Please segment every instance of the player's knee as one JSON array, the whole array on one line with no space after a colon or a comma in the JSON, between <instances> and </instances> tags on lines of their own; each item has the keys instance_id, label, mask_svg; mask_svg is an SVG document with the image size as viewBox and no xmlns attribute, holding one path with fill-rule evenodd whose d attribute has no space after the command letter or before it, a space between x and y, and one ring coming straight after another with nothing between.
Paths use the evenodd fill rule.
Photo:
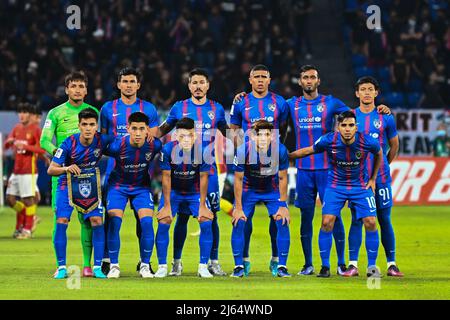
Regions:
<instances>
[{"instance_id":1,"label":"player's knee","mask_svg":"<svg viewBox=\"0 0 450 320\"><path fill-rule=\"evenodd\" d=\"M332 231L334 226L335 217L330 215L325 215L327 216L323 216L322 221L322 230L328 232Z\"/></svg>"},{"instance_id":2,"label":"player's knee","mask_svg":"<svg viewBox=\"0 0 450 320\"><path fill-rule=\"evenodd\" d=\"M163 224L169 224L169 226L172 222L172 219L170 217L166 217L161 219L157 222Z\"/></svg>"},{"instance_id":3,"label":"player's knee","mask_svg":"<svg viewBox=\"0 0 450 320\"><path fill-rule=\"evenodd\" d=\"M103 222L101 217L92 217L90 218L91 226L94 227L100 226L104 223Z\"/></svg>"},{"instance_id":4,"label":"player's knee","mask_svg":"<svg viewBox=\"0 0 450 320\"><path fill-rule=\"evenodd\" d=\"M363 220L364 225L366 230L371 231L375 231L377 228L376 218L374 217L368 217Z\"/></svg>"},{"instance_id":5,"label":"player's knee","mask_svg":"<svg viewBox=\"0 0 450 320\"><path fill-rule=\"evenodd\" d=\"M68 224L69 222L68 218L58 218L57 221L57 223L62 224Z\"/></svg>"},{"instance_id":6,"label":"player's knee","mask_svg":"<svg viewBox=\"0 0 450 320\"><path fill-rule=\"evenodd\" d=\"M206 221L210 221L212 220L205 217L200 217L199 219L199 223L208 222Z\"/></svg>"},{"instance_id":7,"label":"player's knee","mask_svg":"<svg viewBox=\"0 0 450 320\"><path fill-rule=\"evenodd\" d=\"M24 205L28 207L34 205L34 197L26 197L28 198L23 198L22 201L24 204Z\"/></svg>"}]
</instances>

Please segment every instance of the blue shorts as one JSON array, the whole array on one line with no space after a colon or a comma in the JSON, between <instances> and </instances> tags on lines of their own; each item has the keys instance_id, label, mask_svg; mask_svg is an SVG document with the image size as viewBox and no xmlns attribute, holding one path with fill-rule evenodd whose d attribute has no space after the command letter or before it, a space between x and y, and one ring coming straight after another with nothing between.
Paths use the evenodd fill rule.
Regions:
<instances>
[{"instance_id":1,"label":"blue shorts","mask_svg":"<svg viewBox=\"0 0 450 320\"><path fill-rule=\"evenodd\" d=\"M209 175L208 182L207 201L209 204L210 208L213 213L220 211L220 197L218 177L217 172L213 175ZM186 214L191 214L191 210L185 204L185 202L182 202L177 210L180 212L175 211L175 213ZM174 207L172 205L172 211L174 211Z\"/></svg>"},{"instance_id":2,"label":"blue shorts","mask_svg":"<svg viewBox=\"0 0 450 320\"><path fill-rule=\"evenodd\" d=\"M321 201L323 203L328 176L328 169L313 170L309 170L297 169L296 194L295 207L302 208L315 207L317 195L318 194Z\"/></svg>"},{"instance_id":3,"label":"blue shorts","mask_svg":"<svg viewBox=\"0 0 450 320\"><path fill-rule=\"evenodd\" d=\"M278 211L280 207L287 207L286 203L279 200L280 196L279 192L260 193L250 190L248 191L243 191L242 196L242 204L244 213L247 218L251 218L254 214L256 204L259 202L265 203L264 204L268 210L269 217L275 215Z\"/></svg>"},{"instance_id":4,"label":"blue shorts","mask_svg":"<svg viewBox=\"0 0 450 320\"><path fill-rule=\"evenodd\" d=\"M153 210L154 206L152 194L149 188L145 188L141 187L130 190L123 188L118 188L112 187L108 189L107 198L107 202L106 206L108 211L116 209L124 211L129 199L132 207L137 213L141 209L149 209Z\"/></svg>"},{"instance_id":5,"label":"blue shorts","mask_svg":"<svg viewBox=\"0 0 450 320\"><path fill-rule=\"evenodd\" d=\"M176 215L182 206L182 214L192 215L194 217L198 217L200 202L200 194L198 193L183 195L175 191L171 191L170 200L172 212L172 216ZM162 194L158 209L159 212L164 206L164 197ZM209 202L207 199L206 204L209 209L210 207Z\"/></svg>"},{"instance_id":6,"label":"blue shorts","mask_svg":"<svg viewBox=\"0 0 450 320\"><path fill-rule=\"evenodd\" d=\"M74 209L70 204L69 201L68 189L67 186L63 189L58 188L56 192L56 205L55 210L57 218L67 218L70 222L71 215ZM100 200L98 207L92 211L88 213L83 215L84 221L92 217L103 217L103 208Z\"/></svg>"},{"instance_id":7,"label":"blue shorts","mask_svg":"<svg viewBox=\"0 0 450 320\"><path fill-rule=\"evenodd\" d=\"M351 202L356 213L356 217L358 220L370 216L376 216L376 211L377 209L374 195L371 189L353 188L347 191L346 187L330 188L332 187L326 189L322 212L322 214L326 214L340 216L342 208L344 207L346 201Z\"/></svg>"},{"instance_id":8,"label":"blue shorts","mask_svg":"<svg viewBox=\"0 0 450 320\"><path fill-rule=\"evenodd\" d=\"M376 186L375 195L374 195L376 203L377 209L384 209L389 208L393 206L393 202L391 185L389 183L385 184L377 184ZM348 205L349 208L353 208L353 205L350 201Z\"/></svg>"}]
</instances>

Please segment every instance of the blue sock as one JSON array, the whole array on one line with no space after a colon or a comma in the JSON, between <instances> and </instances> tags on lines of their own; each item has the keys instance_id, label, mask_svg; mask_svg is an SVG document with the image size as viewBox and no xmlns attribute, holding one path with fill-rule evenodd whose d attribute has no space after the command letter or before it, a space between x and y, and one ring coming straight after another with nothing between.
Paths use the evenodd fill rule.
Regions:
<instances>
[{"instance_id":1,"label":"blue sock","mask_svg":"<svg viewBox=\"0 0 450 320\"><path fill-rule=\"evenodd\" d=\"M336 251L338 259L338 265L344 265L346 264L345 259L345 231L342 219L339 215L336 219L334 226L333 232L333 236L335 241Z\"/></svg>"},{"instance_id":2,"label":"blue sock","mask_svg":"<svg viewBox=\"0 0 450 320\"><path fill-rule=\"evenodd\" d=\"M158 223L158 227L156 237L156 247L158 259L158 263L161 265L162 264L167 264L167 256L169 241L169 234L170 224Z\"/></svg>"},{"instance_id":3,"label":"blue sock","mask_svg":"<svg viewBox=\"0 0 450 320\"><path fill-rule=\"evenodd\" d=\"M307 208L300 208L301 214L301 222L300 231L302 247L305 260L305 266L307 267L312 266L312 245L313 225L312 223L314 215L314 207Z\"/></svg>"},{"instance_id":4,"label":"blue sock","mask_svg":"<svg viewBox=\"0 0 450 320\"><path fill-rule=\"evenodd\" d=\"M66 232L68 227L68 224L56 223L56 228L54 238L54 245L57 261L58 266L61 266L66 265L66 254L67 240L67 236Z\"/></svg>"},{"instance_id":5,"label":"blue sock","mask_svg":"<svg viewBox=\"0 0 450 320\"><path fill-rule=\"evenodd\" d=\"M321 229L319 233L319 246L320 254L322 262L322 267L326 267L330 268L330 253L332 245L332 231L328 232L326 232Z\"/></svg>"},{"instance_id":6,"label":"blue sock","mask_svg":"<svg viewBox=\"0 0 450 320\"><path fill-rule=\"evenodd\" d=\"M101 266L101 263L103 258L105 243L105 233L103 224L98 226L92 227L92 241L94 252L94 266Z\"/></svg>"},{"instance_id":7,"label":"blue sock","mask_svg":"<svg viewBox=\"0 0 450 320\"><path fill-rule=\"evenodd\" d=\"M278 230L276 221L272 218L270 218L269 228L269 232L271 240L272 256L273 257L278 257L278 254L277 237Z\"/></svg>"},{"instance_id":8,"label":"blue sock","mask_svg":"<svg viewBox=\"0 0 450 320\"><path fill-rule=\"evenodd\" d=\"M362 230L363 224L361 219L359 220L356 219L356 213L354 209L351 209L352 219L351 227L350 227L348 239L349 245L349 260L352 261L358 261L359 257L359 253L362 242Z\"/></svg>"},{"instance_id":9,"label":"blue sock","mask_svg":"<svg viewBox=\"0 0 450 320\"><path fill-rule=\"evenodd\" d=\"M104 248L103 259L109 259L109 255L107 242L107 238L109 223L109 215L106 213L104 217L104 222L103 226L104 230L104 235L105 243Z\"/></svg>"},{"instance_id":10,"label":"blue sock","mask_svg":"<svg viewBox=\"0 0 450 320\"><path fill-rule=\"evenodd\" d=\"M252 217L247 217L247 220L244 227L244 241L243 258L249 258L249 253L250 241L252 233L253 228L252 221Z\"/></svg>"},{"instance_id":11,"label":"blue sock","mask_svg":"<svg viewBox=\"0 0 450 320\"><path fill-rule=\"evenodd\" d=\"M379 241L379 239L378 230L372 231L367 231L366 229L366 235L365 244L367 252L368 262L368 266L371 266L376 265L376 261L378 253Z\"/></svg>"},{"instance_id":12,"label":"blue sock","mask_svg":"<svg viewBox=\"0 0 450 320\"><path fill-rule=\"evenodd\" d=\"M200 228L201 230L199 239L200 255L200 264L207 264L210 257L211 249L213 245L212 221L206 221L200 223Z\"/></svg>"},{"instance_id":13,"label":"blue sock","mask_svg":"<svg viewBox=\"0 0 450 320\"><path fill-rule=\"evenodd\" d=\"M173 258L179 260L177 259L181 259L183 247L187 234L187 226L190 216L191 215L183 214L178 214L177 217L173 233Z\"/></svg>"},{"instance_id":14,"label":"blue sock","mask_svg":"<svg viewBox=\"0 0 450 320\"><path fill-rule=\"evenodd\" d=\"M282 220L279 220L275 222L277 229L276 243L277 241L277 253L279 252L280 253L279 258L279 263L277 264L285 266L287 265L287 261L290 245L290 234L289 227L288 223L282 224Z\"/></svg>"},{"instance_id":15,"label":"blue sock","mask_svg":"<svg viewBox=\"0 0 450 320\"><path fill-rule=\"evenodd\" d=\"M232 233L231 238L231 243L233 255L234 257L235 265L243 265L243 259L244 237L244 230L246 222L243 219L239 220L236 226L233 225Z\"/></svg>"},{"instance_id":16,"label":"blue sock","mask_svg":"<svg viewBox=\"0 0 450 320\"><path fill-rule=\"evenodd\" d=\"M120 234L119 234L122 222L122 218L115 216L109 218L108 236L107 240L108 244L109 256L112 264L118 264L118 260L120 247Z\"/></svg>"},{"instance_id":17,"label":"blue sock","mask_svg":"<svg viewBox=\"0 0 450 320\"><path fill-rule=\"evenodd\" d=\"M391 207L383 209L378 209L377 214L378 221L380 225L381 235L381 241L384 248L387 260L388 263L395 261L395 236L391 219Z\"/></svg>"},{"instance_id":18,"label":"blue sock","mask_svg":"<svg viewBox=\"0 0 450 320\"><path fill-rule=\"evenodd\" d=\"M140 219L141 231L140 245L140 249L141 261L146 264L149 264L153 249L155 240L155 237L153 227L153 220L151 216L147 216Z\"/></svg>"},{"instance_id":19,"label":"blue sock","mask_svg":"<svg viewBox=\"0 0 450 320\"><path fill-rule=\"evenodd\" d=\"M214 213L214 217L212 221L212 233L213 239L211 251L210 255L210 259L213 260L218 260L219 241L220 235L218 222L217 217L217 213Z\"/></svg>"}]
</instances>

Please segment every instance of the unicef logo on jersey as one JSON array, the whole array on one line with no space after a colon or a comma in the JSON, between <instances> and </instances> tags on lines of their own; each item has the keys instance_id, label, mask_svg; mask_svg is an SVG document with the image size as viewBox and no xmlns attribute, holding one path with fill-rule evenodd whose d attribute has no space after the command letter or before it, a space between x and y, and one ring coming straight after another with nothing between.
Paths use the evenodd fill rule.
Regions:
<instances>
[{"instance_id":1,"label":"unicef logo on jersey","mask_svg":"<svg viewBox=\"0 0 450 320\"><path fill-rule=\"evenodd\" d=\"M100 155L100 151L102 151L98 148L94 150L94 155L97 159Z\"/></svg>"},{"instance_id":2,"label":"unicef logo on jersey","mask_svg":"<svg viewBox=\"0 0 450 320\"><path fill-rule=\"evenodd\" d=\"M267 121L269 122L273 122L274 120L274 118L269 116L268 118L267 116Z\"/></svg>"},{"instance_id":3,"label":"unicef logo on jersey","mask_svg":"<svg viewBox=\"0 0 450 320\"><path fill-rule=\"evenodd\" d=\"M379 135L378 133L372 133L369 135L376 139L380 136Z\"/></svg>"},{"instance_id":4,"label":"unicef logo on jersey","mask_svg":"<svg viewBox=\"0 0 450 320\"><path fill-rule=\"evenodd\" d=\"M321 122L322 118L320 117L315 117L315 122Z\"/></svg>"},{"instance_id":5,"label":"unicef logo on jersey","mask_svg":"<svg viewBox=\"0 0 450 320\"><path fill-rule=\"evenodd\" d=\"M207 123L206 122L205 127L206 129L210 129L211 128L211 124Z\"/></svg>"},{"instance_id":6,"label":"unicef logo on jersey","mask_svg":"<svg viewBox=\"0 0 450 320\"><path fill-rule=\"evenodd\" d=\"M207 113L209 118L212 120L215 118L215 115L213 111L208 111L208 113Z\"/></svg>"},{"instance_id":7,"label":"unicef logo on jersey","mask_svg":"<svg viewBox=\"0 0 450 320\"><path fill-rule=\"evenodd\" d=\"M275 111L276 107L276 105L272 103L268 104L268 109L273 112Z\"/></svg>"},{"instance_id":8,"label":"unicef logo on jersey","mask_svg":"<svg viewBox=\"0 0 450 320\"><path fill-rule=\"evenodd\" d=\"M382 124L380 120L374 120L373 124L376 129L379 129L380 128Z\"/></svg>"},{"instance_id":9,"label":"unicef logo on jersey","mask_svg":"<svg viewBox=\"0 0 450 320\"><path fill-rule=\"evenodd\" d=\"M323 112L324 108L325 107L321 104L318 104L317 107L317 111L319 112Z\"/></svg>"}]
</instances>

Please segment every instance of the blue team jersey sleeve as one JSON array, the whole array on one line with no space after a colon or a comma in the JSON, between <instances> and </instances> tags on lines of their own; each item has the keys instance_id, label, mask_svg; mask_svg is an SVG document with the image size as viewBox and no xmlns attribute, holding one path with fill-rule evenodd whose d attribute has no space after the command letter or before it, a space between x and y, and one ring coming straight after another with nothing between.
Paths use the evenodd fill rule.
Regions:
<instances>
[{"instance_id":1,"label":"blue team jersey sleeve","mask_svg":"<svg viewBox=\"0 0 450 320\"><path fill-rule=\"evenodd\" d=\"M160 153L162 149L162 143L160 139L156 138L155 137L153 141L154 145L154 154Z\"/></svg>"},{"instance_id":2,"label":"blue team jersey sleeve","mask_svg":"<svg viewBox=\"0 0 450 320\"><path fill-rule=\"evenodd\" d=\"M149 118L149 127L152 128L157 127L159 124L159 119L158 114L155 107L152 103L146 102L145 101L144 108L145 113Z\"/></svg>"},{"instance_id":3,"label":"blue team jersey sleeve","mask_svg":"<svg viewBox=\"0 0 450 320\"><path fill-rule=\"evenodd\" d=\"M240 127L242 127L242 108L243 100L240 102L232 105L230 113L230 124L236 125Z\"/></svg>"},{"instance_id":4,"label":"blue team jersey sleeve","mask_svg":"<svg viewBox=\"0 0 450 320\"><path fill-rule=\"evenodd\" d=\"M175 103L170 110L166 120L166 124L167 123L172 126L175 126L178 120L179 120L178 113L179 110L182 103L183 102L179 101Z\"/></svg>"},{"instance_id":5,"label":"blue team jersey sleeve","mask_svg":"<svg viewBox=\"0 0 450 320\"><path fill-rule=\"evenodd\" d=\"M160 154L160 169L163 170L169 170L170 172L171 168L171 146L170 142L162 147Z\"/></svg>"},{"instance_id":6,"label":"blue team jersey sleeve","mask_svg":"<svg viewBox=\"0 0 450 320\"><path fill-rule=\"evenodd\" d=\"M70 154L71 150L71 137L66 138L56 151L52 159L52 161L62 166L63 166L66 160L68 154Z\"/></svg>"},{"instance_id":7,"label":"blue team jersey sleeve","mask_svg":"<svg viewBox=\"0 0 450 320\"><path fill-rule=\"evenodd\" d=\"M102 107L100 113L100 132L103 131L104 128L108 134L108 130L110 127L110 122L108 113L110 104L107 101Z\"/></svg>"},{"instance_id":8,"label":"blue team jersey sleeve","mask_svg":"<svg viewBox=\"0 0 450 320\"><path fill-rule=\"evenodd\" d=\"M380 151L381 147L379 141L371 136L369 135L365 135L365 139L369 146L369 151L374 154L376 154Z\"/></svg>"},{"instance_id":9,"label":"blue team jersey sleeve","mask_svg":"<svg viewBox=\"0 0 450 320\"><path fill-rule=\"evenodd\" d=\"M208 172L210 171L212 166L209 164L205 162L203 162L200 167L200 172Z\"/></svg>"},{"instance_id":10,"label":"blue team jersey sleeve","mask_svg":"<svg viewBox=\"0 0 450 320\"><path fill-rule=\"evenodd\" d=\"M289 168L289 161L287 148L282 144L280 144L279 148L279 171L286 170Z\"/></svg>"},{"instance_id":11,"label":"blue team jersey sleeve","mask_svg":"<svg viewBox=\"0 0 450 320\"><path fill-rule=\"evenodd\" d=\"M280 123L284 123L287 122L289 115L289 105L285 99L281 97L280 100L280 105L281 105L279 117Z\"/></svg>"},{"instance_id":12,"label":"blue team jersey sleeve","mask_svg":"<svg viewBox=\"0 0 450 320\"><path fill-rule=\"evenodd\" d=\"M328 147L330 143L330 136L331 136L335 133L329 133L322 136L314 143L313 148L314 152L317 153L321 153L325 151Z\"/></svg>"},{"instance_id":13,"label":"blue team jersey sleeve","mask_svg":"<svg viewBox=\"0 0 450 320\"><path fill-rule=\"evenodd\" d=\"M396 125L394 116L392 114L390 115L385 115L386 119L386 136L388 140L389 140L397 136L398 134L398 133L396 129Z\"/></svg>"},{"instance_id":14,"label":"blue team jersey sleeve","mask_svg":"<svg viewBox=\"0 0 450 320\"><path fill-rule=\"evenodd\" d=\"M120 151L120 147L122 139L122 137L116 137L109 135L108 134L108 139L111 139L109 143L105 145L104 150L103 148L103 153L108 156L113 157L117 156L118 155Z\"/></svg>"},{"instance_id":15,"label":"blue team jersey sleeve","mask_svg":"<svg viewBox=\"0 0 450 320\"><path fill-rule=\"evenodd\" d=\"M346 111L348 111L352 109L349 107L343 102L339 99L331 96L332 106L332 110L333 110L332 114L336 115Z\"/></svg>"}]
</instances>

